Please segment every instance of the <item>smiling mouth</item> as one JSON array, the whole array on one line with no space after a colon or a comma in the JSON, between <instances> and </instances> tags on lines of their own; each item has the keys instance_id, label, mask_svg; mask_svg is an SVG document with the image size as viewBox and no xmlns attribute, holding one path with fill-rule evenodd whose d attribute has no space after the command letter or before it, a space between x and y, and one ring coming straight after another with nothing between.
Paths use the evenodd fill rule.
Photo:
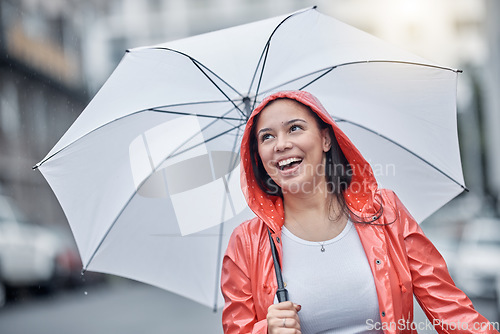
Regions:
<instances>
[{"instance_id":1,"label":"smiling mouth","mask_svg":"<svg viewBox=\"0 0 500 334\"><path fill-rule=\"evenodd\" d=\"M295 158L290 158L283 160L279 161L277 164L277 166L281 171L292 168L298 165L302 162L302 159L301 158L293 157Z\"/></svg>"}]
</instances>

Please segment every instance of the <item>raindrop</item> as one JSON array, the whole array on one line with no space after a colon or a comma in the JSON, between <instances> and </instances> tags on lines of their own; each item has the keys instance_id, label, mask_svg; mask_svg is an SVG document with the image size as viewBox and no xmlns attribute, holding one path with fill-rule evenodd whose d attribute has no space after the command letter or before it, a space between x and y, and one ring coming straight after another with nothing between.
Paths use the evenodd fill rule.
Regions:
<instances>
[{"instance_id":1,"label":"raindrop","mask_svg":"<svg viewBox=\"0 0 500 334\"><path fill-rule=\"evenodd\" d=\"M85 270L82 270L81 273L81 280L84 284L85 280Z\"/></svg>"}]
</instances>

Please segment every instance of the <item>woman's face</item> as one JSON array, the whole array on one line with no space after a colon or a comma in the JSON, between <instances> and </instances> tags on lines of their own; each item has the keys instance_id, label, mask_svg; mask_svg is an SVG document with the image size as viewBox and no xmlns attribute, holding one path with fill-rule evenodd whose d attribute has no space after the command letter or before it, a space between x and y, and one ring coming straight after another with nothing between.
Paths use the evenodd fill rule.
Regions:
<instances>
[{"instance_id":1,"label":"woman's face","mask_svg":"<svg viewBox=\"0 0 500 334\"><path fill-rule=\"evenodd\" d=\"M302 104L294 100L286 99L279 99L272 102L261 111L256 126L256 139L258 143L258 152L265 169L274 182L281 187L283 193L303 193L314 191L325 183L325 154L330 148L331 140L327 129L320 129L315 118L310 110Z\"/></svg>"}]
</instances>

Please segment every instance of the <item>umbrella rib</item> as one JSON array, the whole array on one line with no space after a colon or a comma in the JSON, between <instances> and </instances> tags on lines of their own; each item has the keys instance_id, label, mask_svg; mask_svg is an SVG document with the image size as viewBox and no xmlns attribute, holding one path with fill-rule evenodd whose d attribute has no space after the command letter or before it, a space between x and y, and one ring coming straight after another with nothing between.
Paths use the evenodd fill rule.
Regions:
<instances>
[{"instance_id":1,"label":"umbrella rib","mask_svg":"<svg viewBox=\"0 0 500 334\"><path fill-rule=\"evenodd\" d=\"M322 72L326 71L329 72L334 69L337 65L336 66L324 68L298 77L290 80L266 90L259 93L259 95L264 95L283 86L294 82L312 75ZM322 73L318 78L324 76L327 73ZM315 79L312 80L317 80L317 78Z\"/></svg>"},{"instance_id":2,"label":"umbrella rib","mask_svg":"<svg viewBox=\"0 0 500 334\"><path fill-rule=\"evenodd\" d=\"M219 241L217 250L216 267L216 272L215 287L214 294L215 292L213 312L216 312L217 308L219 285L220 276L221 264L219 260L221 256L222 252L222 239L224 228L224 223L222 222L219 228ZM234 159L230 164L228 169L230 172L227 178L228 182L231 177L233 173L232 172L234 169L238 160L237 158L240 152L240 149L238 149L238 153L234 155ZM229 192L226 180L225 182L226 196L226 200L223 205L229 200ZM233 145L232 152L234 152L237 146L237 140L235 140ZM238 127L236 137L237 138L242 127ZM234 208L234 205L230 205L233 211L233 215L236 215Z\"/></svg>"},{"instance_id":3,"label":"umbrella rib","mask_svg":"<svg viewBox=\"0 0 500 334\"><path fill-rule=\"evenodd\" d=\"M227 82L218 75L211 70L206 66L199 61L192 57L187 54L180 51L169 48L163 47L153 47L155 48L150 48L153 49L162 50L174 52L186 57L190 59L193 63L197 63L198 64L204 68L216 77L233 91L241 97L243 98L243 95L237 90Z\"/></svg>"},{"instance_id":4,"label":"umbrella rib","mask_svg":"<svg viewBox=\"0 0 500 334\"><path fill-rule=\"evenodd\" d=\"M269 39L268 39L261 54L255 70L251 80L247 94L247 96L249 96L256 77L261 63L265 55L266 55L267 58L267 51L269 47ZM274 34L274 30L273 33L270 35Z\"/></svg>"},{"instance_id":5,"label":"umbrella rib","mask_svg":"<svg viewBox=\"0 0 500 334\"><path fill-rule=\"evenodd\" d=\"M375 131L362 125L345 119L337 118L335 121L338 123L347 123L355 126L365 130L378 136L388 141L404 150L420 160L428 165L433 168L447 178L455 183L459 186L465 191L469 191L467 187L466 187L449 175L442 170L437 167L433 164L404 146L382 134Z\"/></svg>"},{"instance_id":6,"label":"umbrella rib","mask_svg":"<svg viewBox=\"0 0 500 334\"><path fill-rule=\"evenodd\" d=\"M201 65L202 67L202 64L192 58L190 58L195 66L199 69L201 73L203 73L210 82L225 96L228 101L232 103L235 108L240 112L242 116L245 116L245 114L234 102L214 81L206 72L202 70ZM209 71L214 75L215 75L221 80L217 75L204 66L203 67ZM237 92L240 96L242 95ZM230 87L232 86L227 85Z\"/></svg>"},{"instance_id":7,"label":"umbrella rib","mask_svg":"<svg viewBox=\"0 0 500 334\"><path fill-rule=\"evenodd\" d=\"M194 145L181 151L174 154L171 154L162 161L164 161L167 159L169 159L177 156L188 151L206 143L216 139L223 135L232 131L239 128L245 124L238 124L240 125L233 126L233 127L214 136L200 143Z\"/></svg>"},{"instance_id":8,"label":"umbrella rib","mask_svg":"<svg viewBox=\"0 0 500 334\"><path fill-rule=\"evenodd\" d=\"M163 108L175 106L183 106L203 104L218 103L227 103L227 101L214 101L198 102L179 104L167 105L158 107L154 107L141 110L133 112L129 114L122 116L103 124L96 128L90 131L58 150L58 151L47 157L31 168L33 169L37 169L43 164L70 146L86 137L91 134L95 132L108 125L126 118L132 116L148 111L161 112L160 110L156 110L155 108ZM208 115L198 114L193 114L193 116L208 117ZM236 118L232 119L228 117L226 119L242 121L243 119ZM221 116L224 117L232 111L232 109ZM214 117L212 118L221 119L225 118ZM169 113L174 113L173 111Z\"/></svg>"},{"instance_id":9,"label":"umbrella rib","mask_svg":"<svg viewBox=\"0 0 500 334\"><path fill-rule=\"evenodd\" d=\"M195 116L205 118L210 118L219 120L230 121L239 121L243 120L241 118L227 117L222 116L208 115L192 113L182 112L167 110L161 110L154 108L150 109L147 110L161 113L165 113L178 115L191 116Z\"/></svg>"},{"instance_id":10,"label":"umbrella rib","mask_svg":"<svg viewBox=\"0 0 500 334\"><path fill-rule=\"evenodd\" d=\"M238 151L236 155L235 153L234 159L232 163L229 167L229 170L233 171L236 166L236 165L239 160L237 157L239 156L241 149L241 147L238 147ZM233 145L232 152L235 152L235 150L237 146L237 140L235 140ZM237 138L238 138L241 128L240 126L237 130L236 137ZM230 178L232 174L233 173L230 173L228 178ZM245 124L240 124L243 125Z\"/></svg>"},{"instance_id":11,"label":"umbrella rib","mask_svg":"<svg viewBox=\"0 0 500 334\"><path fill-rule=\"evenodd\" d=\"M272 38L276 32L279 27L286 21L292 17L301 14L310 10L315 10L318 6L314 6L301 11L299 11L291 14L282 20L274 29L270 35L268 39L262 52L253 75L247 94L249 96L258 71L263 58L264 58L264 64L263 62L258 86L256 92L256 96L258 95L259 85L260 87L260 82L263 73L270 44ZM254 101L252 109L255 105L256 98Z\"/></svg>"},{"instance_id":12,"label":"umbrella rib","mask_svg":"<svg viewBox=\"0 0 500 334\"><path fill-rule=\"evenodd\" d=\"M184 150L175 154L173 154L197 135L200 133L200 132L196 132L198 133L194 134L189 138L179 145L177 147L175 150L173 150L171 154L165 158L165 160L176 156L194 148L197 147L202 144L207 142L209 140L206 140L203 142L191 147L187 148ZM201 132L202 132L217 122L217 120L214 120L201 129ZM232 111L234 109L230 109L230 110L223 114L223 116L226 115ZM224 132L222 133L224 134L231 131L235 128L233 128L228 131ZM243 124L241 124L237 126L239 127ZM232 124L228 124L232 126L234 125ZM228 122L224 120L227 124ZM216 138L211 138L214 139Z\"/></svg>"},{"instance_id":13,"label":"umbrella rib","mask_svg":"<svg viewBox=\"0 0 500 334\"><path fill-rule=\"evenodd\" d=\"M201 105L212 104L221 103L225 103L229 102L225 99L223 100L203 101L196 102L192 102L180 103L166 105L153 107L156 108L166 108L171 107L188 106ZM149 109L145 109L143 110L147 110Z\"/></svg>"},{"instance_id":14,"label":"umbrella rib","mask_svg":"<svg viewBox=\"0 0 500 334\"><path fill-rule=\"evenodd\" d=\"M264 61L262 66L262 70L260 71L259 80L257 86L256 91L252 105L251 109L253 110L255 107L258 95L259 95L259 91L262 80L263 75L266 62L267 62L267 58L269 50L269 41L267 45L266 45Z\"/></svg>"},{"instance_id":15,"label":"umbrella rib","mask_svg":"<svg viewBox=\"0 0 500 334\"><path fill-rule=\"evenodd\" d=\"M220 274L221 268L221 264L219 260L221 256L222 250L222 238L224 227L224 223L221 223L219 229L219 240L217 253L216 262L217 260L216 267L215 289L214 294L215 292L214 301L213 312L216 312L217 310L218 295L219 287Z\"/></svg>"},{"instance_id":16,"label":"umbrella rib","mask_svg":"<svg viewBox=\"0 0 500 334\"><path fill-rule=\"evenodd\" d=\"M213 75L222 82L233 91L241 97L243 98L243 95L226 81L206 66L199 61L192 57L180 51L168 48L162 47L156 47L151 49L171 51L186 57L190 59L194 65L198 68L200 72L204 74L207 78L224 96L230 102L234 105L237 110L239 110L243 117L245 116L244 112L240 108L234 104L233 100L227 96L227 95L214 81L201 67L202 67Z\"/></svg>"},{"instance_id":17,"label":"umbrella rib","mask_svg":"<svg viewBox=\"0 0 500 334\"><path fill-rule=\"evenodd\" d=\"M186 150L178 153L174 155L170 155L164 159L159 163L157 167L153 169L145 179L138 185L136 189L123 206L123 207L117 215L116 217L110 225L106 232L101 239L99 243L92 254L87 262L84 266L83 271L87 270L88 267L92 261L105 240L118 220L135 196L137 195L138 191L137 189L141 188L144 183L155 173L164 161L170 158L182 153L186 151ZM188 149L191 149L205 143L215 139L227 133L239 128L244 124L240 124L232 128L221 133L206 140L202 143L194 146Z\"/></svg>"},{"instance_id":18,"label":"umbrella rib","mask_svg":"<svg viewBox=\"0 0 500 334\"><path fill-rule=\"evenodd\" d=\"M189 238L198 238L211 237L215 237L220 235L219 231L218 233L206 233L200 234L202 233L193 234L182 236L181 234L177 233L163 233L153 234L149 234L150 236L159 237L170 237Z\"/></svg>"},{"instance_id":19,"label":"umbrella rib","mask_svg":"<svg viewBox=\"0 0 500 334\"><path fill-rule=\"evenodd\" d=\"M223 221L224 216L224 212L225 212L228 201L233 214L233 216L237 216L235 211L234 206L229 195L229 188L225 176L222 176L222 180L224 185L224 198L221 213L221 221L219 225L218 245L217 249L216 264L216 273L214 283L215 283L214 294L214 301L213 312L217 312L218 290L218 283L220 279L220 261L219 261L222 251L222 239L224 220Z\"/></svg>"},{"instance_id":20,"label":"umbrella rib","mask_svg":"<svg viewBox=\"0 0 500 334\"><path fill-rule=\"evenodd\" d=\"M199 103L187 104L169 105L162 107L158 107L142 110L144 111L165 112L163 113L177 114L181 115L201 117L206 118L211 118L215 120L207 125L201 131L205 130L212 125L218 120L222 120L231 125L234 125L226 121L245 121L245 118L227 117L225 116L233 111L233 107L224 113L220 116L218 116L203 114L190 113L155 109L158 108L165 108L173 106L195 105L198 104L207 104L202 102ZM224 100L222 101L216 101L223 104L228 102ZM239 110L238 106L235 107ZM231 101L233 105L235 104ZM185 144L184 142L181 146Z\"/></svg>"},{"instance_id":21,"label":"umbrella rib","mask_svg":"<svg viewBox=\"0 0 500 334\"><path fill-rule=\"evenodd\" d=\"M233 91L237 94L242 98L244 97L241 93L218 75L209 68L199 61L193 58L191 58L192 61L196 63L199 67L202 67L209 72L226 85ZM202 71L205 75L206 75L206 73Z\"/></svg>"},{"instance_id":22,"label":"umbrella rib","mask_svg":"<svg viewBox=\"0 0 500 334\"><path fill-rule=\"evenodd\" d=\"M418 63L401 61L374 60L369 60L365 61L357 61L340 64L329 67L324 68L298 77L285 82L260 93L258 95L266 94L283 86L294 82L312 75L322 72L325 72L320 75L304 85L297 90L302 90L316 81L330 72L334 69L345 66L352 65L371 63L391 63L413 65L427 67L435 68L445 70L447 70L458 73L462 73L462 70L457 70L445 67L434 65Z\"/></svg>"},{"instance_id":23,"label":"umbrella rib","mask_svg":"<svg viewBox=\"0 0 500 334\"><path fill-rule=\"evenodd\" d=\"M312 80L308 83L300 88L299 89L299 90L303 90L304 89L308 86L315 82L321 78L325 76L336 68L337 66L336 67L332 67L325 72L318 76L314 79Z\"/></svg>"},{"instance_id":24,"label":"umbrella rib","mask_svg":"<svg viewBox=\"0 0 500 334\"><path fill-rule=\"evenodd\" d=\"M335 69L341 67L351 65L365 64L372 63L387 63L400 64L413 65L447 70L457 73L461 73L463 71L440 66L413 62L400 61L380 60L367 60L365 61L356 61L339 64L328 68L323 69L312 73L317 73L321 71L326 70L326 72L322 74L300 88L299 90L302 90L330 72ZM289 82L291 82L306 77L307 75L303 76Z\"/></svg>"}]
</instances>

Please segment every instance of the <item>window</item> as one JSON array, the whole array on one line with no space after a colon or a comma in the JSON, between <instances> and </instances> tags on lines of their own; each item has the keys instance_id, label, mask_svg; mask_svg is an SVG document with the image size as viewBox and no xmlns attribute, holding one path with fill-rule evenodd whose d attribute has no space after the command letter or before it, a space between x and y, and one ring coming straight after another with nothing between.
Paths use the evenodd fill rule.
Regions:
<instances>
[{"instance_id":1,"label":"window","mask_svg":"<svg viewBox=\"0 0 500 334\"><path fill-rule=\"evenodd\" d=\"M11 82L5 81L5 85L2 90L0 96L0 126L3 133L9 137L13 137L19 132L21 124L20 120L18 98L18 94L17 87Z\"/></svg>"}]
</instances>

